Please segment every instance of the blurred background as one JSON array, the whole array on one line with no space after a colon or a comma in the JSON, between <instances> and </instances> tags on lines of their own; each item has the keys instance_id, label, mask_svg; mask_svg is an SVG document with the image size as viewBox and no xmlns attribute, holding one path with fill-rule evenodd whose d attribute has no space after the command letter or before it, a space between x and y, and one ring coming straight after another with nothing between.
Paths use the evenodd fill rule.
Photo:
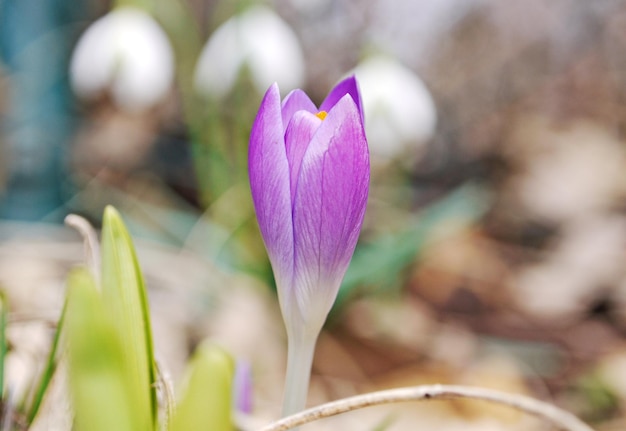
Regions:
<instances>
[{"instance_id":1,"label":"blurred background","mask_svg":"<svg viewBox=\"0 0 626 431\"><path fill-rule=\"evenodd\" d=\"M105 204L118 207L133 233L150 292L156 349L174 382L178 382L186 357L205 336L219 341L240 361L251 364L254 393L251 424L264 424L279 415L285 360L285 338L270 269L254 217L247 179L247 144L250 128L265 89L276 80L284 96L293 88L304 88L317 104L344 75L355 73L361 85L372 161L372 181L365 226L335 307L319 340L309 401L310 405L370 390L425 383L469 384L526 394L553 402L577 414L601 431L626 428L626 1L528 0L519 3L490 0L276 0L272 2L197 0L72 1L68 0L0 0L0 283L12 305L9 386L18 392L41 366L62 301L66 271L84 260L80 236L61 224L68 212L83 215L97 227ZM475 402L438 402L369 409L313 425L309 429L381 429L504 430L549 429L513 411ZM51 407L36 425L43 429L64 429L64 410Z\"/></svg>"}]
</instances>

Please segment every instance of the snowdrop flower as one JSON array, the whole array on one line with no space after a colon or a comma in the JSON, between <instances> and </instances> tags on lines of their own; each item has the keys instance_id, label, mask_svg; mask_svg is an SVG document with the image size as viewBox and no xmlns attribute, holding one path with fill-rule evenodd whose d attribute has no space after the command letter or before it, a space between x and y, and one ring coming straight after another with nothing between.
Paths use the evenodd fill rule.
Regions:
<instances>
[{"instance_id":1,"label":"snowdrop flower","mask_svg":"<svg viewBox=\"0 0 626 431\"><path fill-rule=\"evenodd\" d=\"M383 159L388 159L400 156L409 147L418 145L430 139L434 133L437 119L436 108L431 94L417 75L396 61L382 56L374 56L364 61L357 66L354 72L360 83L365 110L365 114L368 120L366 128L372 154Z\"/></svg>"},{"instance_id":2,"label":"snowdrop flower","mask_svg":"<svg viewBox=\"0 0 626 431\"><path fill-rule=\"evenodd\" d=\"M249 173L252 196L259 225L274 272L280 304L288 335L288 366L283 414L290 414L302 409L305 403L315 342L335 298L354 251L362 224L368 195L370 171L369 154L363 123L362 103L355 77L349 77L334 88L318 109L302 90L294 90L281 102L278 85L274 84L267 90L251 131L249 154Z\"/></svg>"},{"instance_id":3,"label":"snowdrop flower","mask_svg":"<svg viewBox=\"0 0 626 431\"><path fill-rule=\"evenodd\" d=\"M195 73L195 84L200 92L216 97L223 97L231 90L240 71L244 65L249 68L254 83L259 92L265 91L270 84L276 81L280 85L287 88L294 88L302 85L304 74L304 58L297 36L285 22L269 8L261 6L255 6L228 20L217 29L205 45L199 58Z\"/></svg>"},{"instance_id":4,"label":"snowdrop flower","mask_svg":"<svg viewBox=\"0 0 626 431\"><path fill-rule=\"evenodd\" d=\"M165 96L172 84L174 73L174 55L168 39L161 27L143 10L132 7L121 7L115 9L92 24L81 37L72 55L70 66L70 78L73 89L81 97L88 99L96 97L104 91L109 90L114 101L122 108L133 111L140 111L152 106Z\"/></svg>"}]
</instances>

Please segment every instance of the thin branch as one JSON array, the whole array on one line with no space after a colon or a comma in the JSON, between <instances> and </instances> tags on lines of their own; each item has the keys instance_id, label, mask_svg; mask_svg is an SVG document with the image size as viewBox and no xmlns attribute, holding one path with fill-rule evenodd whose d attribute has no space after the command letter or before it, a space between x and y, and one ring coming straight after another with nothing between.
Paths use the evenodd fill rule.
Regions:
<instances>
[{"instance_id":1,"label":"thin branch","mask_svg":"<svg viewBox=\"0 0 626 431\"><path fill-rule=\"evenodd\" d=\"M355 396L324 404L281 419L264 427L259 431L282 431L324 418L366 407L399 402L453 399L460 398L482 400L504 405L543 419L564 431L593 431L593 429L571 414L549 403L521 395L502 392L484 388L448 385L427 385L379 391Z\"/></svg>"}]
</instances>

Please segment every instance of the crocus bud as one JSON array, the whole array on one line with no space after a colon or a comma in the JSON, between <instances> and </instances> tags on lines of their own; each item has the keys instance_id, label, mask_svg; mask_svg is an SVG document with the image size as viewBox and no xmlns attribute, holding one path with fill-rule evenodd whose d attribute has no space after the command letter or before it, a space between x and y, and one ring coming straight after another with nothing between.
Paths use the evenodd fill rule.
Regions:
<instances>
[{"instance_id":1,"label":"crocus bud","mask_svg":"<svg viewBox=\"0 0 626 431\"><path fill-rule=\"evenodd\" d=\"M280 303L288 331L304 331L318 333L334 300L353 253L363 221L369 186L369 154L364 131L360 97L355 79L351 77L336 86L318 109L302 90L294 90L281 103L278 86L274 83L265 94L251 132L249 154L249 170L252 195L261 232L267 249L277 282Z\"/></svg>"},{"instance_id":2,"label":"crocus bud","mask_svg":"<svg viewBox=\"0 0 626 431\"><path fill-rule=\"evenodd\" d=\"M287 385L299 386L306 396L314 344L335 298L355 248L363 220L368 194L370 172L368 148L364 130L361 100L355 78L350 77L336 85L318 109L302 90L294 90L281 102L278 86L274 84L266 92L251 131L249 154L249 173L252 196L259 225L276 279L279 300L289 339ZM297 395L292 396L288 387L285 401L291 404L282 410L286 415L303 407L304 401ZM295 378L299 383L289 382Z\"/></svg>"}]
</instances>

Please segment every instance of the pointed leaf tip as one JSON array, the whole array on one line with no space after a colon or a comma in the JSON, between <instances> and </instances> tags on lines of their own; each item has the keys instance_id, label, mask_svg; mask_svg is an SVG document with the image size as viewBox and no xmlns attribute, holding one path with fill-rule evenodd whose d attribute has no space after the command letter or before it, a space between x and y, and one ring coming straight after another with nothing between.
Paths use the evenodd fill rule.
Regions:
<instances>
[{"instance_id":1,"label":"pointed leaf tip","mask_svg":"<svg viewBox=\"0 0 626 431\"><path fill-rule=\"evenodd\" d=\"M124 347L123 351L127 357L127 363L131 370L129 374L132 378L129 383L136 391L135 398L139 401L140 411L145 412L143 426L151 426L156 419L157 410L155 377L156 373L153 350L148 300L143 278L132 240L118 211L110 205L105 208L103 219L101 256L102 260L102 291L104 303L114 320L119 335Z\"/></svg>"},{"instance_id":2,"label":"pointed leaf tip","mask_svg":"<svg viewBox=\"0 0 626 431\"><path fill-rule=\"evenodd\" d=\"M223 349L208 342L204 342L197 349L188 366L186 381L186 385L182 392L182 396L170 425L170 431L204 430L221 431L233 431L232 412L232 389L234 374L234 364L232 358Z\"/></svg>"}]
</instances>

